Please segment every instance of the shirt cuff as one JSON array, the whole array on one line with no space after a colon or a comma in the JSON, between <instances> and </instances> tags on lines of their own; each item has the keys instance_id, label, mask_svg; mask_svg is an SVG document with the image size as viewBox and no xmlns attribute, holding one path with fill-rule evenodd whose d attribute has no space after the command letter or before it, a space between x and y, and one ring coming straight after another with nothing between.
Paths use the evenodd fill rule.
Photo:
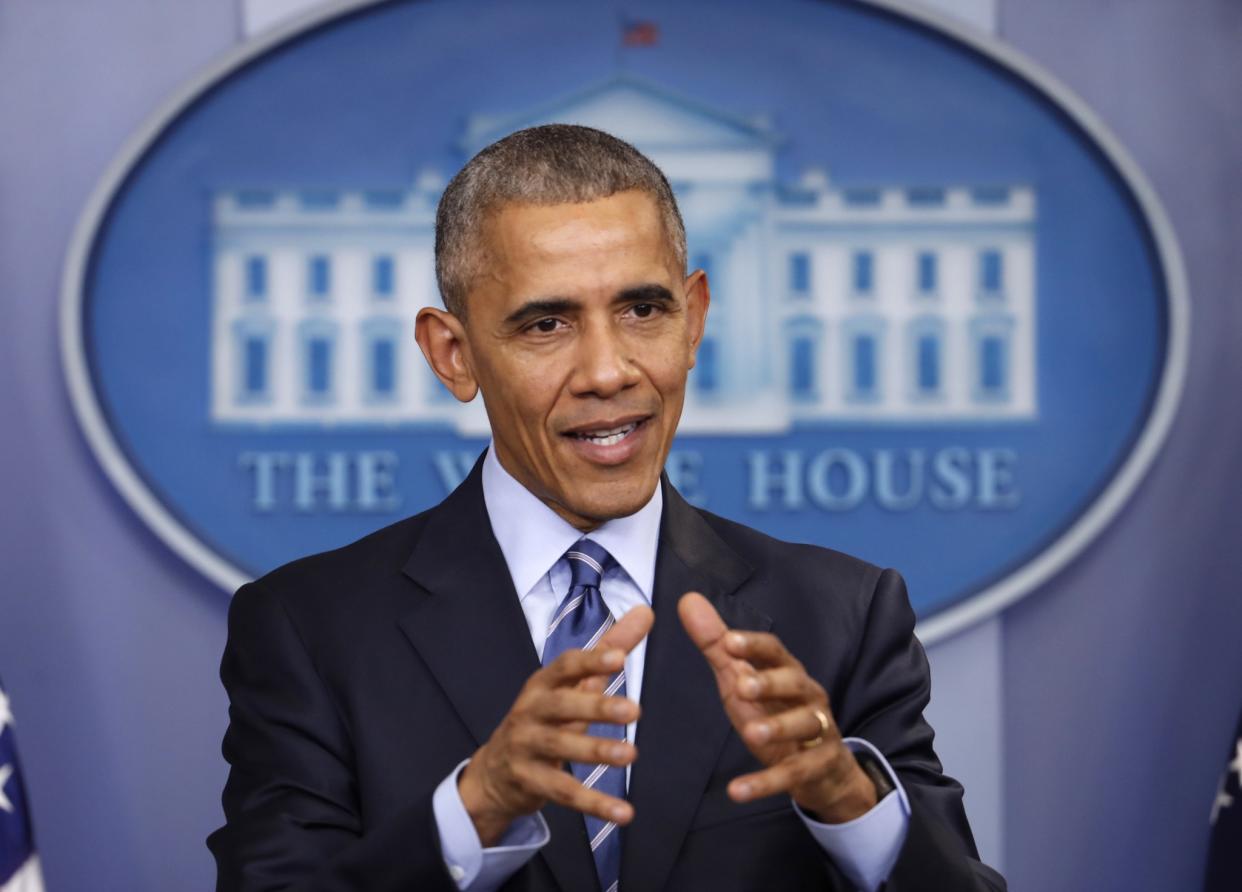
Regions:
<instances>
[{"instance_id":1,"label":"shirt cuff","mask_svg":"<svg viewBox=\"0 0 1242 892\"><path fill-rule=\"evenodd\" d=\"M844 743L853 752L865 749L875 756L895 787L868 812L852 821L840 824L824 824L812 819L794 803L794 808L812 835L846 877L862 892L876 892L891 872L905 840L909 823L910 807L906 792L885 757L870 743L859 738L845 738Z\"/></svg>"},{"instance_id":2,"label":"shirt cuff","mask_svg":"<svg viewBox=\"0 0 1242 892\"><path fill-rule=\"evenodd\" d=\"M550 838L550 831L542 815L538 812L515 820L494 847L484 848L461 799L458 784L460 774L469 759L458 764L436 789L433 796L433 813L439 835L442 855L446 866L458 889L464 892L493 892L528 861Z\"/></svg>"}]
</instances>

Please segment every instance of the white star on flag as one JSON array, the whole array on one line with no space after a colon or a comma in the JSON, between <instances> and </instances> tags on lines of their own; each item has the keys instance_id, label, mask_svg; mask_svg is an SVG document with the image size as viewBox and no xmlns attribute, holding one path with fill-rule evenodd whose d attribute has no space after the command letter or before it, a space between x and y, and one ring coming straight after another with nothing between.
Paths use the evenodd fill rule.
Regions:
<instances>
[{"instance_id":1,"label":"white star on flag","mask_svg":"<svg viewBox=\"0 0 1242 892\"><path fill-rule=\"evenodd\" d=\"M10 813L14 812L14 807L5 794L4 788L13 772L13 767L10 765L0 765L0 810Z\"/></svg>"},{"instance_id":2,"label":"white star on flag","mask_svg":"<svg viewBox=\"0 0 1242 892\"><path fill-rule=\"evenodd\" d=\"M1225 775L1221 780L1211 811L1210 824L1214 826L1222 810L1229 807L1233 804L1233 797L1228 794L1224 788L1228 775Z\"/></svg>"},{"instance_id":3,"label":"white star on flag","mask_svg":"<svg viewBox=\"0 0 1242 892\"><path fill-rule=\"evenodd\" d=\"M0 688L0 732L1 734L6 726L14 724L14 718L9 699L4 691Z\"/></svg>"}]
</instances>

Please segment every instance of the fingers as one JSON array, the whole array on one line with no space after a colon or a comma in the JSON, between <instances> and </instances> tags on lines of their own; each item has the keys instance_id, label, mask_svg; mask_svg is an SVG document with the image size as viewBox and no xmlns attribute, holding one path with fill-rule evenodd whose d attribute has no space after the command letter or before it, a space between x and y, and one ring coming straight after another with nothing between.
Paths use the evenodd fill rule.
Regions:
<instances>
[{"instance_id":1,"label":"fingers","mask_svg":"<svg viewBox=\"0 0 1242 892\"><path fill-rule=\"evenodd\" d=\"M853 757L844 746L821 745L796 753L761 771L737 777L730 783L727 791L731 799L737 802L745 802L780 793L788 793L797 788L815 781L826 781L831 784L844 784L852 768Z\"/></svg>"},{"instance_id":2,"label":"fingers","mask_svg":"<svg viewBox=\"0 0 1242 892\"><path fill-rule=\"evenodd\" d=\"M565 651L550 664L534 674L528 683L534 687L551 688L571 686L588 677L598 675L609 676L623 668L625 652L617 647L596 647L589 651L574 649Z\"/></svg>"},{"instance_id":3,"label":"fingers","mask_svg":"<svg viewBox=\"0 0 1242 892\"><path fill-rule=\"evenodd\" d=\"M782 742L800 742L812 740L820 736L835 736L835 726L826 707L820 706L802 706L774 715L748 722L741 731L747 743L757 746ZM817 713L821 713L829 722L826 730Z\"/></svg>"},{"instance_id":4,"label":"fingers","mask_svg":"<svg viewBox=\"0 0 1242 892\"><path fill-rule=\"evenodd\" d=\"M729 668L732 660L722 644L728 628L715 609L705 597L696 592L684 594L678 604L678 614L687 634L717 672L723 672Z\"/></svg>"},{"instance_id":5,"label":"fingers","mask_svg":"<svg viewBox=\"0 0 1242 892\"><path fill-rule=\"evenodd\" d=\"M654 611L649 607L642 605L632 608L604 634L595 649L618 649L628 653L649 633L654 621Z\"/></svg>"},{"instance_id":6,"label":"fingers","mask_svg":"<svg viewBox=\"0 0 1242 892\"><path fill-rule=\"evenodd\" d=\"M596 676L609 676L623 668L625 655L635 647L649 632L654 621L654 612L648 606L638 606L631 609L602 636L596 646L589 650L572 649L564 652L556 660L532 677L531 681L538 687L558 687L574 685ZM586 684L587 689L595 688L604 689L597 684Z\"/></svg>"},{"instance_id":7,"label":"fingers","mask_svg":"<svg viewBox=\"0 0 1242 892\"><path fill-rule=\"evenodd\" d=\"M626 825L632 820L634 813L632 805L626 801L584 786L569 773L559 768L535 762L523 762L520 771L522 784L543 799L553 801L579 812L592 815L606 821L612 821L620 825Z\"/></svg>"},{"instance_id":8,"label":"fingers","mask_svg":"<svg viewBox=\"0 0 1242 892\"><path fill-rule=\"evenodd\" d=\"M602 694L607 688L610 682L611 677L604 675L594 675L583 679L577 683L576 689L596 694Z\"/></svg>"},{"instance_id":9,"label":"fingers","mask_svg":"<svg viewBox=\"0 0 1242 892\"><path fill-rule=\"evenodd\" d=\"M756 666L799 665L797 660L788 652L778 637L772 634L763 632L754 632L732 631L725 638L724 644L727 651L733 657L746 660Z\"/></svg>"},{"instance_id":10,"label":"fingers","mask_svg":"<svg viewBox=\"0 0 1242 892\"><path fill-rule=\"evenodd\" d=\"M624 697L603 697L599 691L591 691L579 688L553 690L534 700L530 707L530 713L539 720L553 722L594 722L620 724L627 724L640 718L640 707L636 702Z\"/></svg>"},{"instance_id":11,"label":"fingers","mask_svg":"<svg viewBox=\"0 0 1242 892\"><path fill-rule=\"evenodd\" d=\"M715 669L722 671L732 666L734 660L744 660L756 666L797 665L797 661L785 648L780 639L770 633L730 630L709 601L699 593L691 592L684 595L678 603L678 613L683 625L693 642L707 657Z\"/></svg>"},{"instance_id":12,"label":"fingers","mask_svg":"<svg viewBox=\"0 0 1242 892\"><path fill-rule=\"evenodd\" d=\"M551 726L527 722L514 730L512 742L516 756L531 756L555 765L565 762L576 762L586 764L605 764L623 767L632 763L637 758L637 748L626 741L577 733Z\"/></svg>"},{"instance_id":13,"label":"fingers","mask_svg":"<svg viewBox=\"0 0 1242 892\"><path fill-rule=\"evenodd\" d=\"M815 681L808 676L804 669L799 666L783 666L751 673L740 679L737 685L739 696L748 700L775 700L809 702L825 702L827 698L823 688Z\"/></svg>"},{"instance_id":14,"label":"fingers","mask_svg":"<svg viewBox=\"0 0 1242 892\"><path fill-rule=\"evenodd\" d=\"M466 810L485 845L494 844L517 816L533 813L549 800L620 825L633 819L633 808L627 802L586 787L563 769L566 762L623 767L634 763L638 750L627 741L585 734L590 723L628 724L640 717L638 704L626 698L604 695L608 683L624 666L626 654L648 634L655 618L649 607L635 607L610 627L591 650L569 649L529 678L505 718L465 768L458 785Z\"/></svg>"}]
</instances>

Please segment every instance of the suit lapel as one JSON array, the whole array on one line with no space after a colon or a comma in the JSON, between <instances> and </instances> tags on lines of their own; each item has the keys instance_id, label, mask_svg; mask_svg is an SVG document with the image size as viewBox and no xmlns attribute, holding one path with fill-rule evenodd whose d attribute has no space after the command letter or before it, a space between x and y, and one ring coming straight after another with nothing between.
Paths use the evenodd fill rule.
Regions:
<instances>
[{"instance_id":1,"label":"suit lapel","mask_svg":"<svg viewBox=\"0 0 1242 892\"><path fill-rule=\"evenodd\" d=\"M641 754L632 771L629 796L636 810L635 822L625 831L621 871L621 889L658 890L664 885L730 729L711 669L684 631L676 612L677 602L686 591L698 591L707 596L730 627L766 630L772 622L733 594L753 571L710 527L665 480L663 513L653 601L656 618L647 646L643 678L642 711L637 742Z\"/></svg>"},{"instance_id":2,"label":"suit lapel","mask_svg":"<svg viewBox=\"0 0 1242 892\"><path fill-rule=\"evenodd\" d=\"M418 652L478 745L485 742L506 714L526 680L540 666L510 574L492 530L482 495L481 458L465 481L428 517L426 527L403 571L429 594L397 620L399 625ZM540 853L564 890L592 889L598 883L581 815L551 804L542 810L551 830L551 841Z\"/></svg>"},{"instance_id":3,"label":"suit lapel","mask_svg":"<svg viewBox=\"0 0 1242 892\"><path fill-rule=\"evenodd\" d=\"M503 556L492 533L482 496L481 464L477 464L469 476L431 515L414 551L403 571L430 594L397 620L478 744L484 743L507 712L525 679L540 666L526 627L526 623Z\"/></svg>"}]
</instances>

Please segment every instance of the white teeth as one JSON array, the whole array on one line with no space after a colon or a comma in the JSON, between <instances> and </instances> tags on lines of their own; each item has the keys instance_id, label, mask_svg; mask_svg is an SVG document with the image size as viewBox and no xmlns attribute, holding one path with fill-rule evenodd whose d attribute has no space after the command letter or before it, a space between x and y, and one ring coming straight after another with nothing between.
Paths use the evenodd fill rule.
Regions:
<instances>
[{"instance_id":1,"label":"white teeth","mask_svg":"<svg viewBox=\"0 0 1242 892\"><path fill-rule=\"evenodd\" d=\"M574 434L577 438L591 442L595 444L606 446L614 445L622 440L637 427L637 421L611 430Z\"/></svg>"}]
</instances>

